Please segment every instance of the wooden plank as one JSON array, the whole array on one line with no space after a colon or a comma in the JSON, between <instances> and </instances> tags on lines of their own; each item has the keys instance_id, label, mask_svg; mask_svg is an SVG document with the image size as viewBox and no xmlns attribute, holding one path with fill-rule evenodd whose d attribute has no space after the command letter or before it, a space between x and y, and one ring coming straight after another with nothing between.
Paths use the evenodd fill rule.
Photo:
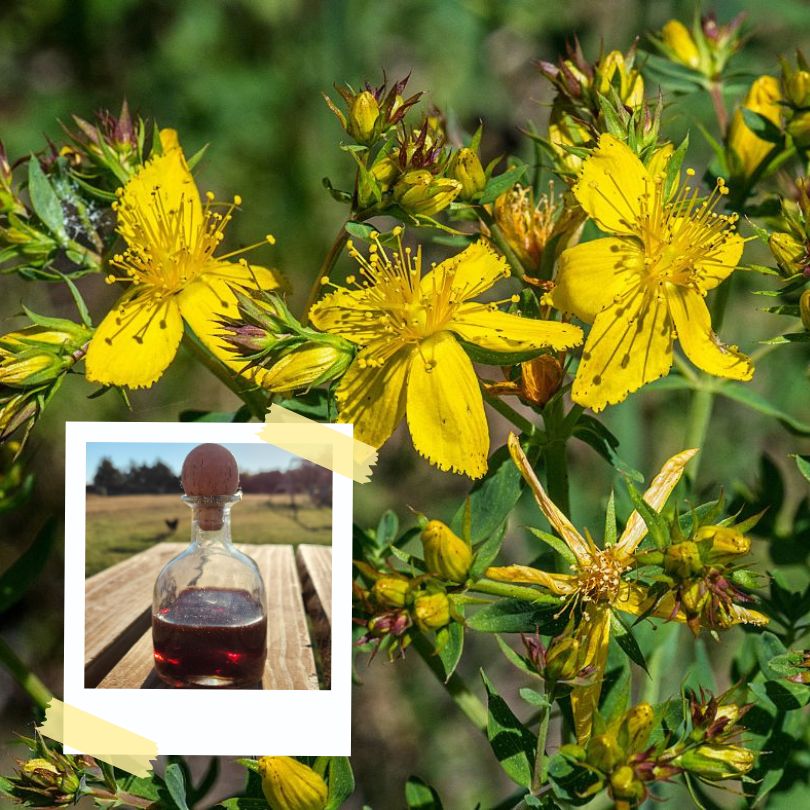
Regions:
<instances>
[{"instance_id":1,"label":"wooden plank","mask_svg":"<svg viewBox=\"0 0 810 810\"><path fill-rule=\"evenodd\" d=\"M135 643L123 657L101 681L97 688L143 688L149 686L151 682L157 679L154 673L152 635L151 626Z\"/></svg>"},{"instance_id":2,"label":"wooden plank","mask_svg":"<svg viewBox=\"0 0 810 810\"><path fill-rule=\"evenodd\" d=\"M302 544L297 547L297 554L299 565L299 571L302 575L302 582L306 577L310 580L316 596L320 604L320 608L331 625L332 611L332 550L330 546Z\"/></svg>"},{"instance_id":3,"label":"wooden plank","mask_svg":"<svg viewBox=\"0 0 810 810\"><path fill-rule=\"evenodd\" d=\"M324 689L331 689L331 624L332 602L332 550L330 546L302 544L297 547L296 556L302 587L302 592L305 608L308 615L313 639L316 645L317 660Z\"/></svg>"},{"instance_id":4,"label":"wooden plank","mask_svg":"<svg viewBox=\"0 0 810 810\"><path fill-rule=\"evenodd\" d=\"M150 624L152 593L156 577L165 563L185 548L183 543L160 543L88 579L85 585L85 684L87 688L95 687L122 657Z\"/></svg>"},{"instance_id":5,"label":"wooden plank","mask_svg":"<svg viewBox=\"0 0 810 810\"><path fill-rule=\"evenodd\" d=\"M259 567L266 587L268 615L268 656L262 683L263 689L284 690L318 690L319 684L306 619L294 554L290 546L268 546L249 547L249 552Z\"/></svg>"}]
</instances>

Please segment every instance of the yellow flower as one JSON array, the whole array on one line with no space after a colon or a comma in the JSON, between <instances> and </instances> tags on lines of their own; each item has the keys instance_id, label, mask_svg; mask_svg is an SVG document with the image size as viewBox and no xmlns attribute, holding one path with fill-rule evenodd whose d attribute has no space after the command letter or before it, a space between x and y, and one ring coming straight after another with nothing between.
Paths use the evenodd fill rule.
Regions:
<instances>
[{"instance_id":1,"label":"yellow flower","mask_svg":"<svg viewBox=\"0 0 810 810\"><path fill-rule=\"evenodd\" d=\"M632 67L635 55L625 57L618 49L610 52L600 60L595 67L595 75L596 89L603 95L609 95L611 86L617 91L620 99L627 107L636 108L644 102L644 83L640 72Z\"/></svg>"},{"instance_id":2,"label":"yellow flower","mask_svg":"<svg viewBox=\"0 0 810 810\"><path fill-rule=\"evenodd\" d=\"M259 772L262 779L262 788L271 810L324 810L328 799L328 788L322 777L311 768L292 757L280 756L266 756L258 759Z\"/></svg>"},{"instance_id":3,"label":"yellow flower","mask_svg":"<svg viewBox=\"0 0 810 810\"><path fill-rule=\"evenodd\" d=\"M736 215L718 215L712 210L726 189L722 179L708 200L702 200L687 186L665 196L662 172L650 172L626 145L606 133L584 165L573 191L580 204L602 230L614 235L570 247L562 253L553 298L555 306L593 325L585 345L572 392L573 401L597 411L625 399L629 393L667 373L672 365L672 346L676 334L685 355L707 374L748 381L754 373L751 361L734 347L721 344L713 331L704 296L732 273L742 254L744 240L732 230Z\"/></svg>"},{"instance_id":4,"label":"yellow flower","mask_svg":"<svg viewBox=\"0 0 810 810\"><path fill-rule=\"evenodd\" d=\"M670 53L673 59L688 67L695 69L699 68L701 60L699 50L692 35L685 25L676 19L671 19L663 26L660 33L661 40Z\"/></svg>"},{"instance_id":5,"label":"yellow flower","mask_svg":"<svg viewBox=\"0 0 810 810\"><path fill-rule=\"evenodd\" d=\"M118 231L127 244L126 250L114 258L111 265L122 274L107 276L110 282L121 280L131 284L99 326L87 350L86 377L93 382L134 388L149 387L161 376L176 354L186 323L202 343L234 371L241 372L245 365L233 346L224 340L220 324L222 317L238 315L234 290L268 289L280 286L276 274L270 269L226 260L236 254L214 257L238 199L223 213L215 211L209 201L203 204L173 130L161 131L162 153L148 161L119 192L119 199L114 205L118 219Z\"/></svg>"},{"instance_id":6,"label":"yellow flower","mask_svg":"<svg viewBox=\"0 0 810 810\"><path fill-rule=\"evenodd\" d=\"M540 508L553 528L566 544L575 558L573 574L549 573L528 566L514 565L487 569L486 576L501 581L535 584L566 598L572 606L582 606L582 616L572 635L579 642L582 655L578 663L579 668L593 667L596 674L590 685L573 687L571 699L578 741L582 744L590 735L593 714L597 706L607 657L611 623L611 611L615 609L638 617L655 604L651 615L681 619L671 594L656 602L643 582L624 580L624 573L633 569L635 551L647 533L647 526L638 512L632 513L621 536L614 545L599 549L588 534L584 538L549 498L532 469L515 434L510 434L508 444L511 456L531 489ZM653 510L660 511L682 475L685 465L697 451L687 449L668 460L643 496Z\"/></svg>"},{"instance_id":7,"label":"yellow flower","mask_svg":"<svg viewBox=\"0 0 810 810\"><path fill-rule=\"evenodd\" d=\"M510 274L504 261L480 241L421 276L421 252L403 248L398 235L398 249L389 257L379 244L372 244L368 261L351 246L350 251L362 267L362 282L355 291L340 286L313 307L310 321L319 329L339 335L362 347L336 390L340 421L354 424L356 438L377 447L385 442L405 415L416 450L438 467L478 478L486 472L489 436L479 383L471 361L458 339L495 353L531 351L548 345L561 350L581 342L581 329L562 323L529 319L499 311L494 303L478 303L471 300Z\"/></svg>"},{"instance_id":8,"label":"yellow flower","mask_svg":"<svg viewBox=\"0 0 810 810\"><path fill-rule=\"evenodd\" d=\"M735 163L734 172L746 178L751 177L763 160L772 150L774 145L757 137L746 125L741 110L737 109L732 118L728 131L727 142ZM778 79L765 75L756 79L749 90L743 102L742 106L765 117L778 127L780 127L783 107L780 103L782 96Z\"/></svg>"}]
</instances>

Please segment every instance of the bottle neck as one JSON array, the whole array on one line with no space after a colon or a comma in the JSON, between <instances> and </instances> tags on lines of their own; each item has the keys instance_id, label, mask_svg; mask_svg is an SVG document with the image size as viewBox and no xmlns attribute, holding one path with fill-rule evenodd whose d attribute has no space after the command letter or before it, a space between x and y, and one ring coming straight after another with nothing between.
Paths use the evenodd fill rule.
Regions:
<instances>
[{"instance_id":1,"label":"bottle neck","mask_svg":"<svg viewBox=\"0 0 810 810\"><path fill-rule=\"evenodd\" d=\"M186 496L182 499L192 508L192 518L191 539L193 543L202 547L223 546L230 546L232 542L231 538L230 513L232 505L240 500L241 494L237 493L232 496Z\"/></svg>"}]
</instances>

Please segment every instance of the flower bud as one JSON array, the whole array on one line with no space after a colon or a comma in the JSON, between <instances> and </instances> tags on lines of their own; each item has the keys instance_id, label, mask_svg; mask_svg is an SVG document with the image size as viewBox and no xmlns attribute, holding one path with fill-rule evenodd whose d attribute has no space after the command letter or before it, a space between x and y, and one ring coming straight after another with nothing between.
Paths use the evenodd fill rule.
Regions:
<instances>
[{"instance_id":1,"label":"flower bud","mask_svg":"<svg viewBox=\"0 0 810 810\"><path fill-rule=\"evenodd\" d=\"M702 580L693 582L686 588L682 589L681 594L681 598L682 604L687 613L694 615L700 614L704 607L710 596Z\"/></svg>"},{"instance_id":2,"label":"flower bud","mask_svg":"<svg viewBox=\"0 0 810 810\"><path fill-rule=\"evenodd\" d=\"M728 131L727 142L735 164L733 174L747 178L751 176L770 152L774 145L761 139L752 132L745 123L742 112L738 109L733 115ZM773 77L764 75L754 81L745 98L742 106L765 117L777 127L781 126L782 108L779 82Z\"/></svg>"},{"instance_id":3,"label":"flower bud","mask_svg":"<svg viewBox=\"0 0 810 810\"><path fill-rule=\"evenodd\" d=\"M810 73L806 70L794 70L783 78L783 88L786 101L790 104L800 108L810 106Z\"/></svg>"},{"instance_id":4,"label":"flower bud","mask_svg":"<svg viewBox=\"0 0 810 810\"><path fill-rule=\"evenodd\" d=\"M322 777L311 768L291 757L281 756L259 757L258 766L262 781L262 789L271 810L324 810L328 797L328 788Z\"/></svg>"},{"instance_id":5,"label":"flower bud","mask_svg":"<svg viewBox=\"0 0 810 810\"><path fill-rule=\"evenodd\" d=\"M421 593L415 597L413 610L414 620L419 628L424 631L440 629L450 623L450 606L448 597L443 591L434 593Z\"/></svg>"},{"instance_id":6,"label":"flower bud","mask_svg":"<svg viewBox=\"0 0 810 810\"><path fill-rule=\"evenodd\" d=\"M633 108L638 107L644 100L644 84L643 79L638 71L627 65L632 63L632 58L626 60L624 55L618 49L608 53L596 66L597 91L606 97L609 93L611 87L617 88L620 100L628 107Z\"/></svg>"},{"instance_id":7,"label":"flower bud","mask_svg":"<svg viewBox=\"0 0 810 810\"><path fill-rule=\"evenodd\" d=\"M604 773L610 773L625 756L625 752L620 748L614 735L607 734L599 734L591 737L586 746L588 763Z\"/></svg>"},{"instance_id":8,"label":"flower bud","mask_svg":"<svg viewBox=\"0 0 810 810\"><path fill-rule=\"evenodd\" d=\"M546 678L550 681L565 681L575 679L581 668L579 664L580 642L576 639L569 636L559 636L552 640L546 655L546 661L544 673Z\"/></svg>"},{"instance_id":9,"label":"flower bud","mask_svg":"<svg viewBox=\"0 0 810 810\"><path fill-rule=\"evenodd\" d=\"M719 526L701 526L695 536L696 542L707 541L711 543L709 554L710 561L719 561L729 557L741 556L749 553L751 546L751 540L731 527Z\"/></svg>"},{"instance_id":10,"label":"flower bud","mask_svg":"<svg viewBox=\"0 0 810 810\"><path fill-rule=\"evenodd\" d=\"M451 582L462 583L466 581L472 562L473 557L471 547L453 532L443 522L436 520L430 520L421 535L425 562L429 573Z\"/></svg>"},{"instance_id":11,"label":"flower bud","mask_svg":"<svg viewBox=\"0 0 810 810\"><path fill-rule=\"evenodd\" d=\"M325 343L309 343L283 356L269 369L262 379L262 387L274 393L288 392L321 384L341 376L351 363L353 353L346 348Z\"/></svg>"},{"instance_id":12,"label":"flower bud","mask_svg":"<svg viewBox=\"0 0 810 810\"><path fill-rule=\"evenodd\" d=\"M403 607L406 603L407 598L409 594L411 583L407 578L395 575L384 575L375 581L371 592L378 604L387 607Z\"/></svg>"},{"instance_id":13,"label":"flower bud","mask_svg":"<svg viewBox=\"0 0 810 810\"><path fill-rule=\"evenodd\" d=\"M433 176L430 171L422 169L410 170L399 179L394 187L394 198L403 210L414 215L431 216L446 208L458 196L462 189L461 183L453 179Z\"/></svg>"},{"instance_id":14,"label":"flower bud","mask_svg":"<svg viewBox=\"0 0 810 810\"><path fill-rule=\"evenodd\" d=\"M688 540L668 546L664 553L664 570L669 574L681 579L686 579L700 572L703 567L698 547L695 542Z\"/></svg>"},{"instance_id":15,"label":"flower bud","mask_svg":"<svg viewBox=\"0 0 810 810\"><path fill-rule=\"evenodd\" d=\"M557 393L564 379L564 369L555 355L545 354L521 363L522 398L530 404L542 407Z\"/></svg>"},{"instance_id":16,"label":"flower bud","mask_svg":"<svg viewBox=\"0 0 810 810\"><path fill-rule=\"evenodd\" d=\"M467 201L472 201L483 191L486 185L486 176L478 154L472 149L464 147L457 152L450 163L449 172L461 185L460 198Z\"/></svg>"},{"instance_id":17,"label":"flower bud","mask_svg":"<svg viewBox=\"0 0 810 810\"><path fill-rule=\"evenodd\" d=\"M810 146L810 112L806 111L802 111L792 115L786 126L786 130L794 142L798 147L803 148Z\"/></svg>"},{"instance_id":18,"label":"flower bud","mask_svg":"<svg viewBox=\"0 0 810 810\"><path fill-rule=\"evenodd\" d=\"M673 19L667 22L661 30L660 35L662 42L669 52L670 58L690 68L697 69L700 64L700 52L690 32L680 21Z\"/></svg>"},{"instance_id":19,"label":"flower bud","mask_svg":"<svg viewBox=\"0 0 810 810\"><path fill-rule=\"evenodd\" d=\"M360 143L369 144L374 140L376 126L380 113L380 107L374 95L369 90L364 90L356 95L350 104L347 123L347 132Z\"/></svg>"},{"instance_id":20,"label":"flower bud","mask_svg":"<svg viewBox=\"0 0 810 810\"><path fill-rule=\"evenodd\" d=\"M710 781L719 781L727 779L739 778L750 771L754 764L754 753L742 746L728 745L703 744L693 749L688 750L674 760L674 763L695 776Z\"/></svg>"},{"instance_id":21,"label":"flower bud","mask_svg":"<svg viewBox=\"0 0 810 810\"><path fill-rule=\"evenodd\" d=\"M372 636L379 637L383 637L389 635L399 638L406 632L411 625L411 622L407 611L401 610L393 610L371 618L368 622L368 629Z\"/></svg>"},{"instance_id":22,"label":"flower bud","mask_svg":"<svg viewBox=\"0 0 810 810\"><path fill-rule=\"evenodd\" d=\"M800 298L799 305L801 321L806 330L810 331L810 289L805 289Z\"/></svg>"},{"instance_id":23,"label":"flower bud","mask_svg":"<svg viewBox=\"0 0 810 810\"><path fill-rule=\"evenodd\" d=\"M400 172L400 167L398 162L394 156L388 154L375 161L370 170L373 177L383 191L387 191L395 182Z\"/></svg>"},{"instance_id":24,"label":"flower bud","mask_svg":"<svg viewBox=\"0 0 810 810\"><path fill-rule=\"evenodd\" d=\"M791 234L782 232L774 232L769 236L768 245L776 261L779 268L785 276L792 276L805 269L808 264L808 247Z\"/></svg>"},{"instance_id":25,"label":"flower bud","mask_svg":"<svg viewBox=\"0 0 810 810\"><path fill-rule=\"evenodd\" d=\"M614 799L630 803L634 806L642 801L646 794L646 789L642 781L638 779L634 770L628 765L622 765L614 770L610 777L610 787L611 793Z\"/></svg>"},{"instance_id":26,"label":"flower bud","mask_svg":"<svg viewBox=\"0 0 810 810\"><path fill-rule=\"evenodd\" d=\"M649 703L643 702L630 709L623 718L619 734L619 738L623 746L628 753L638 753L645 748L652 727L655 714L653 708Z\"/></svg>"}]
</instances>

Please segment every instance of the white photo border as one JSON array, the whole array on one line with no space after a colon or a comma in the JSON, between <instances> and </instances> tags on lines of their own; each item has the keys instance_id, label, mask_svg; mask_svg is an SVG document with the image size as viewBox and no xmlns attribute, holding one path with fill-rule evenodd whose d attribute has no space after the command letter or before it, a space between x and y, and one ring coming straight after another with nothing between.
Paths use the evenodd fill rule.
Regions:
<instances>
[{"instance_id":1,"label":"white photo border","mask_svg":"<svg viewBox=\"0 0 810 810\"><path fill-rule=\"evenodd\" d=\"M110 689L84 688L85 599L86 444L99 442L202 443L266 443L258 434L267 425L247 423L66 422L64 702L155 741L160 755L288 755L349 756L351 751L351 652L352 480L333 471L332 532L333 582L343 585L332 588L332 641L331 690L230 690ZM337 434L352 435L352 425L329 425ZM324 433L319 430L311 443L323 446Z\"/></svg>"}]
</instances>

